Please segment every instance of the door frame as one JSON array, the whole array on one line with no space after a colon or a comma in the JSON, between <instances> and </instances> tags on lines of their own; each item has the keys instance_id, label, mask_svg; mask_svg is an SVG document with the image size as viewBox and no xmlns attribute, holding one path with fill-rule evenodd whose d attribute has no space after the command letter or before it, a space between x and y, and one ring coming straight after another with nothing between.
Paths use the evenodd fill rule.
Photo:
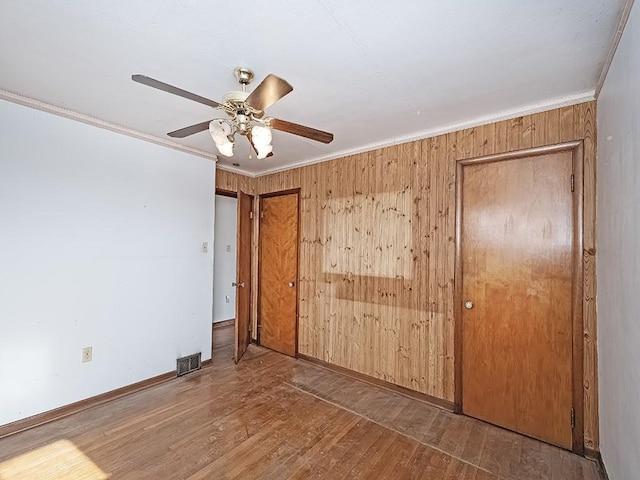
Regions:
<instances>
[{"instance_id":1,"label":"door frame","mask_svg":"<svg viewBox=\"0 0 640 480\"><path fill-rule=\"evenodd\" d=\"M575 421L572 433L572 451L580 455L584 455L584 429L583 322L583 280L584 276L583 253L583 176L584 150L583 139L564 143L460 160L456 162L455 263L454 290L454 412L463 414L462 395L462 372L463 338L462 309L463 305L462 290L463 269L462 260L462 192L465 166L488 163L569 151L572 153L574 182L573 205L572 287L572 399Z\"/></svg>"},{"instance_id":2,"label":"door frame","mask_svg":"<svg viewBox=\"0 0 640 480\"><path fill-rule=\"evenodd\" d=\"M237 198L237 193L229 190L222 189L215 187L214 200L216 195L232 198ZM213 322L212 326L211 347L210 347L212 362L213 360L213 344L214 340L213 335ZM215 243L216 239L215 234L215 220L214 222L214 241L212 247L215 253ZM214 260L214 270L212 272L215 278L215 257ZM235 310L234 312L234 329L235 327L236 320L235 315ZM234 342L238 342L237 341L234 334ZM213 304L212 306L212 317L213 315ZM214 208L214 217L215 215L215 206ZM236 260L237 263L237 257Z\"/></svg>"},{"instance_id":3,"label":"door frame","mask_svg":"<svg viewBox=\"0 0 640 480\"><path fill-rule=\"evenodd\" d=\"M238 199L238 191L228 190L216 187L214 195L218 195L226 197ZM235 314L238 311L234 311L234 327L235 331L234 336L234 348L236 348L238 342L237 319ZM253 235L254 223L252 220L251 225L250 241L252 248L249 255L253 256ZM252 265L250 272L251 277L249 281L250 288L253 288L253 259L251 259ZM249 320L250 329L253 321L252 320L251 295L250 297ZM238 246L236 244L236 277L237 275L237 265L240 253ZM255 196L256 195L247 193L251 198L251 205L254 206ZM212 333L211 346L212 358L213 360L213 335ZM251 344L251 333L251 329L248 336ZM239 224L235 226L239 229ZM214 244L215 242L215 234L214 236ZM238 203L237 208L240 208ZM236 280L234 277L234 283Z\"/></svg>"},{"instance_id":4,"label":"door frame","mask_svg":"<svg viewBox=\"0 0 640 480\"><path fill-rule=\"evenodd\" d=\"M233 191L216 188L215 191L215 195L225 196L226 197L237 198L237 192Z\"/></svg>"},{"instance_id":5,"label":"door frame","mask_svg":"<svg viewBox=\"0 0 640 480\"><path fill-rule=\"evenodd\" d=\"M261 253L262 249L262 241L261 226L263 206L263 201L266 198L295 194L297 195L297 215L296 262L295 288L296 294L295 334L295 352L294 357L298 359L299 321L299 306L300 298L299 294L300 254L301 207L301 188L297 188L265 193L259 195L258 217L258 243L257 266L257 321L256 344L260 346L261 344L260 338L261 334L261 287L262 257Z\"/></svg>"}]
</instances>

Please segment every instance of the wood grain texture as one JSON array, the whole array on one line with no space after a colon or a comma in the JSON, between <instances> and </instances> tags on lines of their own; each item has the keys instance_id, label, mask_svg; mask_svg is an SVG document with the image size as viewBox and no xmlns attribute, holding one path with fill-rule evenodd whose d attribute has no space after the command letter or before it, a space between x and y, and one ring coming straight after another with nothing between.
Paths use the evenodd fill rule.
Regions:
<instances>
[{"instance_id":1,"label":"wood grain texture","mask_svg":"<svg viewBox=\"0 0 640 480\"><path fill-rule=\"evenodd\" d=\"M109 478L122 480L171 479L359 479L598 480L596 463L541 442L462 416L453 414L400 394L252 345L237 366L232 359L232 342L214 352L213 366L40 427L0 440L0 477L32 479L59 478Z\"/></svg>"},{"instance_id":2,"label":"wood grain texture","mask_svg":"<svg viewBox=\"0 0 640 480\"><path fill-rule=\"evenodd\" d=\"M261 198L259 254L259 329L258 338L259 344L279 352L292 356L297 355L297 315L298 251L298 192L288 194Z\"/></svg>"},{"instance_id":3,"label":"wood grain texture","mask_svg":"<svg viewBox=\"0 0 640 480\"><path fill-rule=\"evenodd\" d=\"M226 347L233 346L235 343L235 324L231 323L221 326L214 325L212 331L212 361L216 362L220 360L217 356L217 352Z\"/></svg>"},{"instance_id":4,"label":"wood grain texture","mask_svg":"<svg viewBox=\"0 0 640 480\"><path fill-rule=\"evenodd\" d=\"M571 422L573 371L572 261L574 252L571 177L573 170L573 151L569 151L489 162L465 164L461 169L462 221L461 253L462 269L462 302L473 302L461 309L462 332L462 405L464 413L568 449L573 447L573 434Z\"/></svg>"},{"instance_id":5,"label":"wood grain texture","mask_svg":"<svg viewBox=\"0 0 640 480\"><path fill-rule=\"evenodd\" d=\"M387 382L383 380L356 372L354 370L342 367L313 358L298 354L297 358L314 364L357 380L399 393L400 394L409 397L450 412L454 412L454 404L445 400L423 394L414 390L403 387Z\"/></svg>"},{"instance_id":6,"label":"wood grain texture","mask_svg":"<svg viewBox=\"0 0 640 480\"><path fill-rule=\"evenodd\" d=\"M255 194L255 185L256 179L251 177L246 176L218 168L216 170L216 188L219 189L232 192L237 192L241 190L249 194Z\"/></svg>"},{"instance_id":7,"label":"wood grain texture","mask_svg":"<svg viewBox=\"0 0 640 480\"><path fill-rule=\"evenodd\" d=\"M453 301L455 246L455 164L457 160L584 139L584 439L586 448L598 449L598 429L595 282L595 101L499 122L248 180L218 171L216 181L231 187L233 183L253 181L256 194L301 187L299 338L299 353L449 401L454 401L454 308ZM357 265L350 260L340 263L351 268L345 269L325 263L331 258L341 259L347 252L360 260Z\"/></svg>"},{"instance_id":8,"label":"wood grain texture","mask_svg":"<svg viewBox=\"0 0 640 480\"><path fill-rule=\"evenodd\" d=\"M584 255L583 270L583 290L584 346L583 350L584 360L583 364L584 372L584 408L585 448L599 450L599 436L597 358L596 334L597 330L596 313L596 237L595 233L596 213L596 106L595 102L588 102L577 106L574 111L574 118L576 137L584 139L583 204L583 251Z\"/></svg>"},{"instance_id":9,"label":"wood grain texture","mask_svg":"<svg viewBox=\"0 0 640 480\"><path fill-rule=\"evenodd\" d=\"M237 229L237 241L236 278L235 337L235 349L234 356L236 363L240 360L250 342L251 302L252 278L251 274L252 254L252 211L253 197L239 189L238 194Z\"/></svg>"}]
</instances>

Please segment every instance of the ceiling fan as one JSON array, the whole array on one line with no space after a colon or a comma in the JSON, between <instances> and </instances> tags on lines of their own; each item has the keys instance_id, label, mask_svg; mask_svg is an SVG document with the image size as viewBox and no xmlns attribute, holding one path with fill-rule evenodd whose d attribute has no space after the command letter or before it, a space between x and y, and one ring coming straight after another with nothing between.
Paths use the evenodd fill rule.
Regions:
<instances>
[{"instance_id":1,"label":"ceiling fan","mask_svg":"<svg viewBox=\"0 0 640 480\"><path fill-rule=\"evenodd\" d=\"M246 137L254 150L259 160L273 155L271 143L272 139L271 128L328 144L333 140L333 134L287 121L265 116L265 109L292 91L293 87L287 81L272 74L267 75L259 85L251 92L247 92L246 87L253 81L254 73L248 68L239 67L234 70L234 75L242 87L242 91L229 91L222 97L222 104L143 75L136 74L131 77L133 81L222 110L227 114L227 118L210 120L169 132L168 137L183 138L208 129L220 153L228 157L232 157L236 133Z\"/></svg>"}]
</instances>

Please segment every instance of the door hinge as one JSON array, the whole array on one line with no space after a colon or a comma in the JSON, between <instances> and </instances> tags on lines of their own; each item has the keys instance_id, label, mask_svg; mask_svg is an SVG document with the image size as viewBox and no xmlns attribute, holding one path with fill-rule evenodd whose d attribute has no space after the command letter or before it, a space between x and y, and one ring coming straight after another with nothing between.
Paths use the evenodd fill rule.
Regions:
<instances>
[{"instance_id":1,"label":"door hinge","mask_svg":"<svg viewBox=\"0 0 640 480\"><path fill-rule=\"evenodd\" d=\"M261 211L260 214L260 219L263 219L264 217L264 211Z\"/></svg>"},{"instance_id":2,"label":"door hinge","mask_svg":"<svg viewBox=\"0 0 640 480\"><path fill-rule=\"evenodd\" d=\"M575 186L575 176L573 173L571 176L571 192L574 192Z\"/></svg>"},{"instance_id":3,"label":"door hinge","mask_svg":"<svg viewBox=\"0 0 640 480\"><path fill-rule=\"evenodd\" d=\"M573 408L571 408L571 428L574 429L575 427L575 409Z\"/></svg>"},{"instance_id":4,"label":"door hinge","mask_svg":"<svg viewBox=\"0 0 640 480\"><path fill-rule=\"evenodd\" d=\"M250 219L253 219L253 213L254 212L250 211Z\"/></svg>"}]
</instances>

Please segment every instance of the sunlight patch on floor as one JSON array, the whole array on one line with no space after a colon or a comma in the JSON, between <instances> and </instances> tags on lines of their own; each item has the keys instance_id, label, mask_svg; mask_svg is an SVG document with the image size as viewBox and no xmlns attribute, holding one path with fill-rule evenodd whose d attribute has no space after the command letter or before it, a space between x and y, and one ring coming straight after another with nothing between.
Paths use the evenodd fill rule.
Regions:
<instances>
[{"instance_id":1,"label":"sunlight patch on floor","mask_svg":"<svg viewBox=\"0 0 640 480\"><path fill-rule=\"evenodd\" d=\"M24 480L28 479L49 480L101 480L110 478L110 475L106 474L69 440L60 440L23 454L0 463L0 480Z\"/></svg>"}]
</instances>

